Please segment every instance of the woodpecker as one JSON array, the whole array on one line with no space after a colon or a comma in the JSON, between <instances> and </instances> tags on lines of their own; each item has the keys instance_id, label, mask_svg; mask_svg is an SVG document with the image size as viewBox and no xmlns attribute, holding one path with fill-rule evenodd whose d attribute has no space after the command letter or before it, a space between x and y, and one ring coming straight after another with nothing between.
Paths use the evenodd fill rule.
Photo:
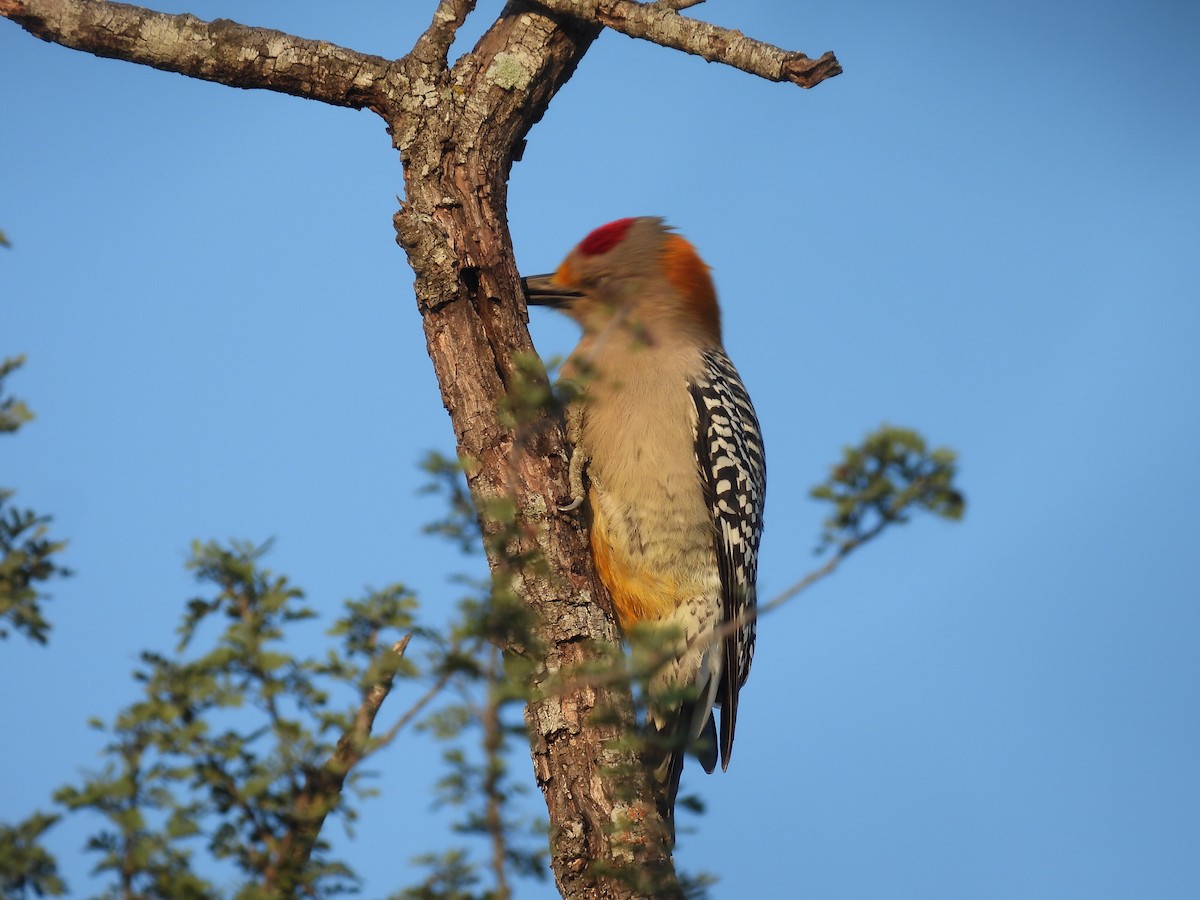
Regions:
<instances>
[{"instance_id":1,"label":"woodpecker","mask_svg":"<svg viewBox=\"0 0 1200 900\"><path fill-rule=\"evenodd\" d=\"M756 575L765 493L765 459L759 423L745 387L722 345L719 307L709 269L686 239L668 229L659 217L624 218L595 229L576 246L553 274L522 279L528 303L558 308L582 326L582 338L563 366L562 377L580 391L568 408L573 503L563 509L584 506L590 522L591 548L598 573L611 595L624 634L642 623L666 626L675 637L669 661L651 681L648 718L667 748L654 768L660 813L673 831L673 811L686 749L692 747L707 772L728 767L735 731L739 692L750 670L755 638ZM713 707L720 707L719 737Z\"/></svg>"}]
</instances>

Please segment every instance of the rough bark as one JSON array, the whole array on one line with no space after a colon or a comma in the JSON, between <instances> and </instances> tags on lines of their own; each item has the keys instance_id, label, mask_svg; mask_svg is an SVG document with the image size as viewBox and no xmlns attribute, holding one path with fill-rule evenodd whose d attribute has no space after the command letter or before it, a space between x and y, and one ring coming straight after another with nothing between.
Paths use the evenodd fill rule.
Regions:
<instances>
[{"instance_id":1,"label":"rough bark","mask_svg":"<svg viewBox=\"0 0 1200 900\"><path fill-rule=\"evenodd\" d=\"M120 59L202 79L244 88L265 88L332 104L357 108L375 106L379 95L402 89L391 61L315 40L307 40L273 30L249 27L227 20L204 21L187 14L169 15L130 5L87 0L0 0L0 13L39 38L104 57Z\"/></svg>"},{"instance_id":2,"label":"rough bark","mask_svg":"<svg viewBox=\"0 0 1200 900\"><path fill-rule=\"evenodd\" d=\"M532 422L521 438L498 417L497 399L521 387L520 356L533 354L506 221L506 180L516 149L598 33L600 27L550 15L532 3L512 2L471 53L448 71L436 59L412 57L413 97L438 97L439 114L421 116L418 109L401 110L392 136L405 164L407 197L396 219L398 239L413 265L427 341L477 504L505 497L516 506L516 527L503 553L491 553L492 568L507 576L510 558L544 557L554 575L547 579L519 572L514 586L537 619L534 636L542 650L538 683L556 683L562 672L608 659L619 640L613 620L598 601L604 592L591 567L588 546L575 518L557 513L554 499L565 495L565 440L559 422ZM608 770L621 767L646 781L628 753L607 748L633 722L629 692L606 688L546 692L526 706L535 770L552 822L552 867L563 897L647 897L627 876L632 863L655 872L666 897L676 893L669 855L652 816L651 794L643 782L633 804L616 795ZM615 821L629 818L631 830L614 832ZM635 858L628 850L629 842L643 849ZM504 526L484 521L492 533ZM597 709L606 711L602 721L592 717Z\"/></svg>"},{"instance_id":3,"label":"rough bark","mask_svg":"<svg viewBox=\"0 0 1200 900\"><path fill-rule=\"evenodd\" d=\"M719 62L775 82L787 81L807 89L843 71L832 51L815 60L800 52L790 51L752 39L740 32L679 15L677 10L693 3L640 3L633 0L536 0L544 8L596 22L632 37L647 40L662 46L699 56L709 62Z\"/></svg>"},{"instance_id":4,"label":"rough bark","mask_svg":"<svg viewBox=\"0 0 1200 900\"><path fill-rule=\"evenodd\" d=\"M571 678L571 672L613 659L621 651L617 629L577 517L557 513L555 499L566 496L566 444L561 422L545 412L516 431L501 416L496 401L523 388L522 359L534 357L506 219L506 178L530 127L538 121L604 25L738 66L769 78L813 83L840 70L830 54L816 62L676 14L692 2L641 4L623 1L512 0L472 51L450 68L445 58L456 29L474 7L474 0L441 0L428 30L405 58L390 61L321 42L225 21L206 22L98 0L0 0L0 13L39 37L70 47L235 86L273 89L338 105L372 109L385 118L404 165L406 196L393 224L416 276L416 295L427 342L474 498L483 511L502 498L516 509L512 523L485 520L490 565L534 614L532 640L511 642L508 652L526 656L534 667L534 696L526 710L536 776L545 796L552 826L552 869L564 898L678 897L671 856L644 772L628 749L618 749L615 740L634 725L629 691L607 679ZM512 560L545 560L546 568L527 566L513 570Z\"/></svg>"}]
</instances>

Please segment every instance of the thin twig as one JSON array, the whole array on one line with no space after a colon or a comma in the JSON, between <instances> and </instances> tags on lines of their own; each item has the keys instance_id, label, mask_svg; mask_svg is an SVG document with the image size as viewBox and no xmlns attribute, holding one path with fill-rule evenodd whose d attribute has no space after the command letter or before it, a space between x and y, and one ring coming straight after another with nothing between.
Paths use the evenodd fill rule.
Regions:
<instances>
[{"instance_id":1,"label":"thin twig","mask_svg":"<svg viewBox=\"0 0 1200 900\"><path fill-rule=\"evenodd\" d=\"M445 687L456 673L451 668L443 672L429 689L381 736L377 739L371 753L392 742L395 738Z\"/></svg>"},{"instance_id":2,"label":"thin twig","mask_svg":"<svg viewBox=\"0 0 1200 900\"><path fill-rule=\"evenodd\" d=\"M557 689L562 692L617 683L628 678L636 681L651 678L668 664L683 654L702 653L746 625L777 609L834 572L848 555L874 539L889 525L899 521L894 517L885 517L867 531L843 544L831 559L773 597L766 603L743 608L739 615L710 631L700 633L688 641L680 653L673 647L663 649L651 655L639 669L629 673L613 669L570 678L558 683Z\"/></svg>"},{"instance_id":3,"label":"thin twig","mask_svg":"<svg viewBox=\"0 0 1200 900\"><path fill-rule=\"evenodd\" d=\"M395 669L388 667L385 674L364 689L363 698L353 721L342 734L328 760L320 767L309 771L303 789L297 793L293 806L293 825L285 837L274 865L281 879L281 888L287 893L296 889L295 880L308 862L326 817L335 808L348 774L366 755L371 728L378 712L394 683ZM403 656L412 636L406 635L393 645L390 652L398 658Z\"/></svg>"},{"instance_id":4,"label":"thin twig","mask_svg":"<svg viewBox=\"0 0 1200 900\"><path fill-rule=\"evenodd\" d=\"M490 646L489 655L486 703L481 713L485 759L484 791L486 798L486 827L490 838L492 853L491 865L496 882L495 893L497 900L509 900L511 893L507 877L507 847L503 813L504 799L500 784L503 768L502 750L503 730L496 685L502 675L499 648Z\"/></svg>"}]
</instances>

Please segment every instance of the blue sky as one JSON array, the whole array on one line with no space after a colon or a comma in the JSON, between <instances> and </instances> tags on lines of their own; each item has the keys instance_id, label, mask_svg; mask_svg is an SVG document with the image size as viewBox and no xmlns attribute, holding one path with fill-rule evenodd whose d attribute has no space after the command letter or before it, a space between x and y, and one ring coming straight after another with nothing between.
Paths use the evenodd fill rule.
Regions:
<instances>
[{"instance_id":1,"label":"blue sky","mask_svg":"<svg viewBox=\"0 0 1200 900\"><path fill-rule=\"evenodd\" d=\"M710 809L679 845L679 864L721 876L713 896L847 898L1180 898L1200 895L1200 597L1195 574L1200 438L1200 5L1188 2L708 3L694 14L812 56L835 49L847 72L807 93L615 35L603 35L532 135L511 180L511 230L524 269L546 271L590 228L623 215L662 214L694 242L713 268L725 311L726 343L756 401L771 467L759 593L769 598L810 569L822 511L806 494L843 447L886 420L958 449L969 507L962 525L920 520L865 551L831 579L763 621L729 773L684 776ZM461 593L446 577L463 563L419 529L438 507L416 492L423 452L452 447L391 218L403 181L380 119L269 93L237 91L46 45L4 21L0 29L0 125L7 177L0 181L0 224L14 244L0 255L0 353L30 356L10 387L36 409L39 420L0 447L1 485L18 488L18 502L54 514L76 576L53 587L51 647L0 646L6 780L0 818L20 817L96 761L101 740L84 722L130 701L137 651L170 645L182 602L196 590L182 568L192 538L277 539L268 565L291 576L329 614L365 586L404 580L435 610ZM380 760L382 797L367 804L354 841L335 836L376 897L415 878L407 858L450 842L429 803L435 751L413 735ZM435 3L197 2L156 7L274 27L389 57L408 50ZM87 891L86 822L68 822L50 840L77 895ZM544 355L565 354L575 338L569 324L535 310L531 330ZM502 4L480 2L474 35Z\"/></svg>"}]
</instances>

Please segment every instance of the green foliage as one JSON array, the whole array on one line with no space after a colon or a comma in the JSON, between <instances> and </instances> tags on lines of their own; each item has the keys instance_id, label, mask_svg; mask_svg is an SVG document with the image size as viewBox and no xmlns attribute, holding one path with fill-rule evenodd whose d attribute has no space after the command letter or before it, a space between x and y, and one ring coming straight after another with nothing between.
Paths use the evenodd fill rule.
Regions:
<instances>
[{"instance_id":1,"label":"green foliage","mask_svg":"<svg viewBox=\"0 0 1200 900\"><path fill-rule=\"evenodd\" d=\"M472 861L466 851L460 848L437 853L422 854L412 860L430 873L420 885L408 888L389 896L388 900L495 900L496 894L491 891L475 892L474 888L480 881L477 864Z\"/></svg>"},{"instance_id":2,"label":"green foliage","mask_svg":"<svg viewBox=\"0 0 1200 900\"><path fill-rule=\"evenodd\" d=\"M36 813L14 826L0 825L0 895L11 900L24 900L31 897L62 896L66 894L66 885L58 875L56 861L39 843L43 834L58 821L59 816Z\"/></svg>"},{"instance_id":3,"label":"green foliage","mask_svg":"<svg viewBox=\"0 0 1200 900\"><path fill-rule=\"evenodd\" d=\"M299 589L260 565L269 545L196 543L189 566L206 590L186 604L174 653L144 652L136 676L142 696L102 728L110 737L102 770L58 792L55 799L69 811L89 811L102 823L86 844L107 884L103 897L234 898L262 900L299 896L321 898L356 889L357 879L349 865L332 857L321 830L331 814L351 825L364 790L362 763L411 722L443 744L443 775L433 786L438 807L455 812L455 843L414 858L427 875L420 883L391 895L391 900L509 900L516 879L545 879L548 823L524 803L529 788L511 770L512 752L524 759L526 739L521 712L539 655L519 588L522 578L546 567L525 538L515 505L502 499L475 508L459 463L431 453L423 466L432 478L427 490L445 496L449 513L427 529L474 553L482 538L501 560L487 580L473 582L453 621L439 633L417 625L415 598L398 583L349 601L327 633L338 642L321 656L303 657L293 651L296 632L316 616ZM917 509L955 520L964 512L952 451L928 451L922 438L911 430L883 427L852 448L813 495L834 504L821 543L837 549L832 561L760 609L770 609L832 571L838 561ZM0 884L6 897L61 895L66 890L40 840L58 817L38 814L15 826L0 827ZM564 671L558 690L588 679L611 684L630 681L644 706L649 684L683 638L664 628L631 635L632 659L618 653L586 670ZM24 590L56 573L49 556L62 548L44 539L45 520L28 515L7 525L33 549ZM426 691L380 735L372 725L396 677L429 681ZM645 734L628 734L618 742L646 757L664 752ZM703 898L711 877L679 875L680 896ZM614 873L653 894L656 875L634 867ZM23 406L0 406L4 423L28 420ZM213 871L213 860L234 874L218 884L197 873ZM611 769L614 785L630 783L629 773ZM678 806L702 812L702 804L682 797ZM404 654L410 637L418 640L423 652ZM514 421L531 421L516 404Z\"/></svg>"},{"instance_id":4,"label":"green foliage","mask_svg":"<svg viewBox=\"0 0 1200 900\"><path fill-rule=\"evenodd\" d=\"M530 614L513 583L525 572L546 568L536 553L520 551L517 509L503 497L477 508L463 477L472 461L456 462L431 452L422 465L432 480L424 490L447 499L448 515L425 529L447 538L467 554L477 554L482 542L497 550L502 562L485 581L457 578L472 589L459 603L459 614L448 629L436 666L454 699L427 715L419 728L443 743L444 775L433 785L438 807L458 811L453 830L464 837L481 839L488 848L487 863L479 862L473 849L479 841L421 855L413 860L429 873L421 883L393 896L393 900L507 900L513 878L545 879L548 825L543 814L523 813L520 800L528 794L528 786L511 778L510 762L514 743L524 758L528 741L521 716L536 655L532 640ZM539 362L526 373L521 390L511 389L507 402L514 419L528 424L547 396ZM499 646L523 648L523 653L502 656Z\"/></svg>"},{"instance_id":5,"label":"green foliage","mask_svg":"<svg viewBox=\"0 0 1200 900\"><path fill-rule=\"evenodd\" d=\"M537 354L516 354L513 359L514 374L506 388L506 392L500 399L498 405L502 423L520 432L530 426L545 419L547 412L560 408L554 391L548 378L545 365Z\"/></svg>"},{"instance_id":6,"label":"green foliage","mask_svg":"<svg viewBox=\"0 0 1200 900\"><path fill-rule=\"evenodd\" d=\"M527 818L514 811L513 797L527 795L529 787L510 778L511 739L516 738L522 750L528 745L521 713L526 698L520 681L516 681L506 672L499 649L490 645L484 648L485 663L478 677L481 689L461 692L461 701L454 710L462 718L462 725L453 738L460 745L446 750L447 775L437 784L441 802L459 807L464 812L454 830L485 837L491 842L493 871L502 895L506 894L507 868L518 875L543 879L546 873L545 823L543 818ZM473 739L476 744L475 753L468 752L463 746ZM530 838L536 849L524 846L522 838Z\"/></svg>"},{"instance_id":7,"label":"green foliage","mask_svg":"<svg viewBox=\"0 0 1200 900\"><path fill-rule=\"evenodd\" d=\"M246 880L235 894L240 900L295 895L325 897L351 889L357 882L350 867L330 857L319 832L327 814L337 814L352 823L357 811L343 794L343 786L356 790L363 773L353 766L374 747L361 718L375 714L363 704L340 709L329 699L333 691L362 696L389 686L395 673L412 674L395 653L378 648L382 633L411 629L412 598L398 585L345 604L345 613L331 629L343 645L322 659L296 657L285 650L291 631L314 616L300 590L258 565L266 546L195 544L189 565L201 583L215 590L188 603L175 656L144 652L135 678L142 686L142 698L118 714L110 727L106 767L79 786L60 789L55 799L69 809L97 812L106 824L87 844L100 858L95 871L110 873L123 895L213 898L227 894L194 873L193 858L197 848L231 864Z\"/></svg>"},{"instance_id":8,"label":"green foliage","mask_svg":"<svg viewBox=\"0 0 1200 900\"><path fill-rule=\"evenodd\" d=\"M262 900L294 896L325 897L355 889L357 877L346 863L332 858L320 832L328 815L340 815L349 826L358 813L343 788L364 797L362 760L384 747L438 696L451 695L427 713L421 727L446 742L446 775L433 787L440 806L461 810L454 832L490 844L490 866L476 859L468 845L416 859L430 873L423 883L398 896L481 899L509 897L511 878L545 878L546 832L544 820L515 811L514 800L527 791L508 774L512 739L525 748L520 681L490 641L515 629L489 595L490 582L474 585L481 593L461 601L459 616L443 636L415 624L415 599L399 584L344 602L343 613L327 631L340 644L322 657L302 657L290 652L296 629L316 616L297 587L260 565L269 545L196 543L188 566L207 589L186 604L173 654L144 651L135 677L142 695L108 724L92 723L109 735L103 768L54 795L67 811L97 814L102 822L85 846L98 860L93 871L109 878L104 897L219 898ZM22 891L63 892L52 858L37 841L58 818L45 816L0 831L0 878L8 897ZM373 720L395 677L418 678L424 673L433 686L381 736L372 734ZM426 649L422 667L389 648L388 633L421 639ZM216 860L241 876L235 888L201 876ZM337 705L334 695L358 697L357 704Z\"/></svg>"},{"instance_id":9,"label":"green foliage","mask_svg":"<svg viewBox=\"0 0 1200 900\"><path fill-rule=\"evenodd\" d=\"M460 642L468 633L502 646L530 646L531 624L525 604L513 586L513 579L524 572L545 572L545 563L537 551L523 552L518 549L520 534L517 508L507 497L482 502L478 508L468 489L464 476L470 461L456 462L435 452L429 452L421 463L422 469L431 477L421 492L444 496L447 504L447 515L425 526L425 532L441 536L455 544L466 555L477 555L482 546L495 550L504 563L493 571L490 583L474 585L480 595L489 595L486 600L467 600L461 605L460 633L456 636Z\"/></svg>"},{"instance_id":10,"label":"green foliage","mask_svg":"<svg viewBox=\"0 0 1200 900\"><path fill-rule=\"evenodd\" d=\"M38 643L46 644L51 626L42 614L41 603L48 599L37 587L55 577L64 577L71 574L70 570L58 564L56 558L65 548L66 542L51 540L47 535L51 517L39 515L32 511L13 508L9 502L13 492L0 488L0 638L8 638L10 628Z\"/></svg>"},{"instance_id":11,"label":"green foliage","mask_svg":"<svg viewBox=\"0 0 1200 900\"><path fill-rule=\"evenodd\" d=\"M39 589L40 585L54 578L70 575L70 570L58 564L56 557L65 549L66 543L48 538L48 528L51 518L26 509L18 509L11 506L12 491L0 487L0 638L8 638L11 629L39 643L46 644L51 624L42 616L41 603L48 598ZM4 394L4 379L24 363L24 356L18 356L0 361L0 434L13 433L33 419L33 414L23 401Z\"/></svg>"},{"instance_id":12,"label":"green foliage","mask_svg":"<svg viewBox=\"0 0 1200 900\"><path fill-rule=\"evenodd\" d=\"M510 878L546 878L547 826L544 816L523 814L519 800L528 794L528 786L511 778L510 763L514 737L523 757L527 742L521 711L527 698L528 670L518 658L504 658L494 642L498 635L519 631L527 620L525 610L507 609L496 602L493 590L491 602L469 596L460 603L460 616L450 631L453 643L444 657L444 665L454 667L451 684L455 698L422 721L420 729L446 744L443 754L444 775L433 785L438 807L458 810L453 829L457 834L481 838L491 847L487 868L492 886L479 888L485 869L467 845L425 854L413 860L430 873L422 883L394 896L394 900L500 900L511 897ZM476 587L485 592L489 585L481 584Z\"/></svg>"},{"instance_id":13,"label":"green foliage","mask_svg":"<svg viewBox=\"0 0 1200 900\"><path fill-rule=\"evenodd\" d=\"M843 555L878 535L887 525L906 522L911 511L923 509L948 520L961 520L965 507L964 495L953 484L957 473L956 454L947 448L928 450L924 439L913 430L884 425L866 437L860 447L845 447L842 461L833 467L829 478L810 492L813 497L833 503L834 513L825 520L820 549L835 545L839 554Z\"/></svg>"},{"instance_id":14,"label":"green foliage","mask_svg":"<svg viewBox=\"0 0 1200 900\"><path fill-rule=\"evenodd\" d=\"M421 489L422 493L444 496L447 508L446 516L424 525L424 533L443 537L455 544L464 554L478 554L480 550L480 531L475 506L468 489L463 474L463 465L434 451L429 451L421 463L421 468L429 476L429 480Z\"/></svg>"},{"instance_id":15,"label":"green foliage","mask_svg":"<svg viewBox=\"0 0 1200 900\"><path fill-rule=\"evenodd\" d=\"M24 365L26 359L24 355L8 358L0 362L0 433L11 433L16 431L23 425L31 421L35 416L22 400L4 394L4 379Z\"/></svg>"}]
</instances>

